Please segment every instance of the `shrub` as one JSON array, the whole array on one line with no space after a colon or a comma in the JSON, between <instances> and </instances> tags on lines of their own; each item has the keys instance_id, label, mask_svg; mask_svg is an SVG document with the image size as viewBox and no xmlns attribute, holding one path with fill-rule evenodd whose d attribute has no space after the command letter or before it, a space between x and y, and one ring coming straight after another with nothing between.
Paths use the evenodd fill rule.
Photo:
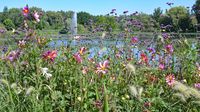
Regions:
<instances>
[{"instance_id":1,"label":"shrub","mask_svg":"<svg viewBox=\"0 0 200 112\"><path fill-rule=\"evenodd\" d=\"M6 29L9 30L13 30L11 29L15 28L15 25L14 25L12 20L11 19L7 19L3 21L3 25L4 24Z\"/></svg>"}]
</instances>

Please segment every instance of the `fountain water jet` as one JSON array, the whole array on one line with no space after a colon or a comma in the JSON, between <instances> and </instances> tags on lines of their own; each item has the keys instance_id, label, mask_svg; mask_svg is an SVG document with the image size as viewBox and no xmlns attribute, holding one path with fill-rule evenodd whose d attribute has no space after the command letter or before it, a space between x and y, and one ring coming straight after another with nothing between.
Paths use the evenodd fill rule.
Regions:
<instances>
[{"instance_id":1,"label":"fountain water jet","mask_svg":"<svg viewBox=\"0 0 200 112\"><path fill-rule=\"evenodd\" d=\"M71 30L71 34L73 35L77 35L77 13L75 12L72 13L72 17Z\"/></svg>"}]
</instances>

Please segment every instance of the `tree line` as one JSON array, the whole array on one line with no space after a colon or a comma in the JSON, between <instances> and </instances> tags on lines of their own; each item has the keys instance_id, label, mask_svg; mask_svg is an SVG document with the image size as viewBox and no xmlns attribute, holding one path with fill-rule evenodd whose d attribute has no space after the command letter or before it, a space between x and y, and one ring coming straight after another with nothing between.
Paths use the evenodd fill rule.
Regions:
<instances>
[{"instance_id":1,"label":"tree line","mask_svg":"<svg viewBox=\"0 0 200 112\"><path fill-rule=\"evenodd\" d=\"M200 23L200 0L197 0L193 7L186 7L180 6L174 7L170 6L170 9L164 11L159 7L154 10L153 14L148 14L136 12L130 13L132 12L124 11L123 15L118 15L116 9L114 9L106 15L93 15L89 13L85 12L77 12L78 26L78 33L94 32L105 31L111 32L118 31L132 31L155 32L161 31L172 32L196 32L198 29L197 24ZM31 7L29 11L36 11L41 14L40 18L40 22L34 26L34 23L29 22L28 25L33 27L36 29L41 30L46 29L59 30L64 33L68 33L70 29L70 25L71 21L72 11L45 11L41 8L35 7ZM22 8L9 8L5 6L2 12L0 12L0 27L4 27L8 30L16 29L20 27L23 23Z\"/></svg>"}]
</instances>

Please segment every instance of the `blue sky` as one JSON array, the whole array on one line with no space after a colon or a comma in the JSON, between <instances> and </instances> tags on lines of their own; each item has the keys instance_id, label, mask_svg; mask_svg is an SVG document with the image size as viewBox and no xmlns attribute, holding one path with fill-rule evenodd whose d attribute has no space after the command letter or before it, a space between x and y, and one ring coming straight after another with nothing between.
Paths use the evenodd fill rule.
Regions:
<instances>
[{"instance_id":1,"label":"blue sky","mask_svg":"<svg viewBox=\"0 0 200 112\"><path fill-rule=\"evenodd\" d=\"M30 6L34 6L39 7L45 10L56 10L54 11L62 10L66 11L71 10L79 12L80 11L85 11L95 15L106 14L110 12L113 8L117 9L117 12L121 14L124 10L128 10L130 13L135 11L142 12L146 13L151 14L155 8L160 7L164 10L170 8L170 7L166 5L166 2L172 2L175 4L172 6L179 6L181 5L187 7L192 7L192 6L195 2L195 0L0 0L0 11L2 11L4 6L6 6L9 8L15 7L19 8L23 7L27 4Z\"/></svg>"}]
</instances>

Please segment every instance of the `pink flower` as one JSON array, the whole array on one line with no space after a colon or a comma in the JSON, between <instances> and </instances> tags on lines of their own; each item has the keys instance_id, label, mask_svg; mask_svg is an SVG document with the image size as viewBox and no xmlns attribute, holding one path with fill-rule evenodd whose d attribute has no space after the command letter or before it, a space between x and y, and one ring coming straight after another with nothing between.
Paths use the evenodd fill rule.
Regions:
<instances>
[{"instance_id":1,"label":"pink flower","mask_svg":"<svg viewBox=\"0 0 200 112\"><path fill-rule=\"evenodd\" d=\"M200 89L200 83L196 83L194 84L195 88Z\"/></svg>"},{"instance_id":2,"label":"pink flower","mask_svg":"<svg viewBox=\"0 0 200 112\"><path fill-rule=\"evenodd\" d=\"M149 52L150 53L155 53L156 52L154 48L149 48L151 47L147 48L147 49Z\"/></svg>"},{"instance_id":3,"label":"pink flower","mask_svg":"<svg viewBox=\"0 0 200 112\"><path fill-rule=\"evenodd\" d=\"M21 48L25 47L26 41L22 40L18 42L18 46Z\"/></svg>"},{"instance_id":4,"label":"pink flower","mask_svg":"<svg viewBox=\"0 0 200 112\"><path fill-rule=\"evenodd\" d=\"M98 63L96 73L100 73L105 74L108 72L108 67L109 61L107 60L103 62L99 62L99 65Z\"/></svg>"},{"instance_id":5,"label":"pink flower","mask_svg":"<svg viewBox=\"0 0 200 112\"><path fill-rule=\"evenodd\" d=\"M43 53L42 57L43 55L43 59L48 60L54 61L54 60L57 56L57 51L55 50L51 51L47 51L44 53Z\"/></svg>"},{"instance_id":6,"label":"pink flower","mask_svg":"<svg viewBox=\"0 0 200 112\"><path fill-rule=\"evenodd\" d=\"M171 86L174 84L175 80L175 76L172 74L170 74L165 77L167 78L165 78L168 85Z\"/></svg>"},{"instance_id":7,"label":"pink flower","mask_svg":"<svg viewBox=\"0 0 200 112\"><path fill-rule=\"evenodd\" d=\"M35 11L33 15L33 16L36 21L36 22L40 22L39 16L40 17L37 11Z\"/></svg>"},{"instance_id":8,"label":"pink flower","mask_svg":"<svg viewBox=\"0 0 200 112\"><path fill-rule=\"evenodd\" d=\"M121 54L120 53L116 53L115 56L117 58L121 58Z\"/></svg>"},{"instance_id":9,"label":"pink flower","mask_svg":"<svg viewBox=\"0 0 200 112\"><path fill-rule=\"evenodd\" d=\"M165 67L163 63L160 63L159 65L159 69L162 70L164 70Z\"/></svg>"},{"instance_id":10,"label":"pink flower","mask_svg":"<svg viewBox=\"0 0 200 112\"><path fill-rule=\"evenodd\" d=\"M28 5L24 7L23 10L23 15L27 17L29 13L29 10Z\"/></svg>"},{"instance_id":11,"label":"pink flower","mask_svg":"<svg viewBox=\"0 0 200 112\"><path fill-rule=\"evenodd\" d=\"M85 65L82 69L82 73L85 74L89 73L88 72L88 69Z\"/></svg>"},{"instance_id":12,"label":"pink flower","mask_svg":"<svg viewBox=\"0 0 200 112\"><path fill-rule=\"evenodd\" d=\"M6 58L8 60L11 62L15 61L20 55L22 53L18 50L14 51L11 51Z\"/></svg>"},{"instance_id":13,"label":"pink flower","mask_svg":"<svg viewBox=\"0 0 200 112\"><path fill-rule=\"evenodd\" d=\"M131 43L134 44L138 42L138 38L136 37L132 37L131 39Z\"/></svg>"},{"instance_id":14,"label":"pink flower","mask_svg":"<svg viewBox=\"0 0 200 112\"><path fill-rule=\"evenodd\" d=\"M85 53L86 49L85 47L81 47L79 51L79 54L82 55Z\"/></svg>"},{"instance_id":15,"label":"pink flower","mask_svg":"<svg viewBox=\"0 0 200 112\"><path fill-rule=\"evenodd\" d=\"M171 44L169 44L165 46L166 51L170 54L174 53L173 52L173 45Z\"/></svg>"},{"instance_id":16,"label":"pink flower","mask_svg":"<svg viewBox=\"0 0 200 112\"><path fill-rule=\"evenodd\" d=\"M77 53L73 55L74 58L78 63L82 63L83 60L81 56L79 56L81 55Z\"/></svg>"}]
</instances>

